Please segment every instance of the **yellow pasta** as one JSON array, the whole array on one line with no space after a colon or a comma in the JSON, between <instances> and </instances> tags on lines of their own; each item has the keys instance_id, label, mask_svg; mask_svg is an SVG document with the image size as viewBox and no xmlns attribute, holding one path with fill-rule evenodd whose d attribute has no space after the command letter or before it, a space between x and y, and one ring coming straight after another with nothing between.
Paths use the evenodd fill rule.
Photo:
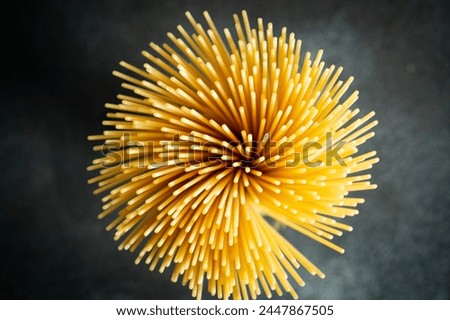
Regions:
<instances>
[{"instance_id":1,"label":"yellow pasta","mask_svg":"<svg viewBox=\"0 0 450 320\"><path fill-rule=\"evenodd\" d=\"M98 170L99 174L88 182L99 185L94 194L106 193L100 218L115 215L106 229L115 231L115 239L121 242L118 248L137 252L136 264L143 260L153 270L163 271L173 265L172 279L190 287L193 297L200 299L204 290L222 299L254 299L263 292L269 299L274 292L281 296L285 291L298 298L292 284L305 285L297 270L302 267L311 274L324 278L324 274L284 237L272 223L290 228L340 253L345 251L330 240L353 229L339 220L359 213L355 207L365 199L349 197L349 192L377 188L369 182L371 176L362 172L371 168L378 160L374 151L358 155L358 146L374 136L372 129L377 123L372 112L358 119L359 109L350 109L359 96L357 91L343 98L353 79L338 80L343 68L328 67L321 61L322 49L313 58L309 52L301 58L301 42L284 28L276 35L271 24L258 19L256 28L251 27L245 10L241 16L234 15L235 33L227 29L219 33L209 15L205 11L206 27L197 22L188 11L186 15L193 28L192 34L178 25L179 35L168 33L170 44L150 44L151 52L141 52L148 61L141 69L124 62L119 63L126 72L114 71L114 75L124 80L123 87L132 92L128 95L119 95L120 103L105 105L109 112L103 124L107 128L102 134L89 136L89 140L99 142L93 149L101 154L87 170Z\"/></svg>"}]
</instances>

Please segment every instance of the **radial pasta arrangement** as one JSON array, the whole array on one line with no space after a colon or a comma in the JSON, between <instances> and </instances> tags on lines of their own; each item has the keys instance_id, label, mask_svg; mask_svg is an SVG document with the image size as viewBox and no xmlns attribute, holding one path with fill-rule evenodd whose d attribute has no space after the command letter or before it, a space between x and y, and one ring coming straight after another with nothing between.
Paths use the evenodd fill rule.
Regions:
<instances>
[{"instance_id":1,"label":"radial pasta arrangement","mask_svg":"<svg viewBox=\"0 0 450 320\"><path fill-rule=\"evenodd\" d=\"M114 75L124 80L123 86L130 94L118 96L121 103L105 105L110 111L102 125L109 127L101 134L88 137L99 142L93 149L102 153L87 170L98 170L99 174L88 182L98 184L95 194L105 193L103 211L98 217L114 216L107 228L115 231L115 239L120 241L119 248L137 252L136 264L144 260L151 270L157 269L161 272L172 265L172 280L188 285L194 297L201 299L203 289L219 298L252 299L263 293L270 298L275 291L279 296L286 292L297 298L295 287L305 285L297 270L302 268L322 278L326 276L292 244L286 240L274 224L288 227L340 253L345 251L332 242L333 237L353 229L340 219L359 213L355 207L365 199L349 196L350 192L377 188L364 172L378 161L374 151L358 155L358 147L375 134L370 130L378 123L371 120L373 112L358 118L359 109L350 109L359 96L357 90L343 98L353 79L339 80L342 68L328 67L321 61L322 50L313 58L309 52L301 56L301 42L284 28L276 35L271 24L258 19L256 28L251 27L244 10L242 16L234 15L235 32L225 29L221 34L205 11L206 26L196 22L190 13L186 13L193 32L178 26L178 35L169 33L170 44L150 44L151 52L141 52L148 61L142 69L121 61L125 73L114 71Z\"/></svg>"}]
</instances>

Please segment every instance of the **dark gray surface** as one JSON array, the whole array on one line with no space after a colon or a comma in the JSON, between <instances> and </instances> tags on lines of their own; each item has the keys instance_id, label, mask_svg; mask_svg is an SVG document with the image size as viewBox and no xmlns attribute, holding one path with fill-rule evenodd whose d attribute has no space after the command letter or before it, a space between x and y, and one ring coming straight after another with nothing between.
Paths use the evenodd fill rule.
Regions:
<instances>
[{"instance_id":1,"label":"dark gray surface","mask_svg":"<svg viewBox=\"0 0 450 320\"><path fill-rule=\"evenodd\" d=\"M188 289L170 282L170 274L148 273L145 265L133 266L134 255L117 251L111 234L104 230L106 222L95 219L101 207L100 199L91 195L93 188L85 183L91 175L84 170L94 155L85 136L101 131L100 123L106 112L103 108L104 102L113 102L120 89L118 80L110 75L120 59L142 64L139 53L151 41L162 43L167 31L176 31L176 24L188 25L183 13L187 8L201 21L201 11L207 8L219 27L232 26L232 14L246 8L253 23L260 16L273 23L277 31L284 25L303 40L303 49L315 51L320 48L325 49L324 61L344 66L344 76L354 75L356 79L352 88L361 90L358 105L364 115L374 109L380 123L376 130L377 136L364 147L378 150L381 161L372 172L378 190L364 193L367 202L359 207L361 214L346 221L355 229L336 241L347 250L342 256L288 230L287 236L328 275L325 280L314 279L301 270L307 284L299 293L303 299L448 299L450 295L450 193L449 22L449 7L447 1L279 1L242 2L232 1L197 1L189 6L182 1L47 1L45 5L17 1L4 11L14 15L16 23L5 27L3 71L2 76L1 122L2 134L0 140L2 177L1 186L0 242L2 246L0 268L0 299L97 299L179 299L191 297ZM10 40L19 37L20 45L14 46Z\"/></svg>"}]
</instances>

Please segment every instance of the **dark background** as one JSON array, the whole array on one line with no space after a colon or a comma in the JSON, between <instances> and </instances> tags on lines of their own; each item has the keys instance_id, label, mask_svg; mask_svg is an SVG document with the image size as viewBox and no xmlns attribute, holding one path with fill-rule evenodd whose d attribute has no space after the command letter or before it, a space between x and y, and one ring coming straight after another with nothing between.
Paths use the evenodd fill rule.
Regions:
<instances>
[{"instance_id":1,"label":"dark background","mask_svg":"<svg viewBox=\"0 0 450 320\"><path fill-rule=\"evenodd\" d=\"M134 255L127 252L117 252L112 233L104 231L107 221L98 221L96 217L101 208L100 198L92 195L93 186L88 186L86 180L94 175L84 170L95 156L86 137L101 132L101 121L105 115L104 102L115 102L115 95L120 92L120 81L111 75L121 59L140 65L144 62L139 53L151 41L163 43L167 31L176 31L177 24L189 25L183 13L188 8L200 22L202 10L207 9L220 29L233 26L232 14L246 8L254 26L258 16L273 22L276 31L285 26L303 40L302 52L324 49L327 64L344 65L344 78L353 75L357 78L351 88L361 90L357 105L364 114L375 109L379 123L376 137L368 142L364 149L376 149L382 161L371 172L379 190L365 192L366 203L360 206L360 215L345 221L354 226L354 230L336 241L347 250L343 256L292 232L286 231L287 236L328 275L325 280L316 279L301 271L307 285L298 291L303 299L450 299L450 193L449 22L450 14L448 1L278 1L198 1L187 4L183 1L11 1L3 11L15 21L2 27L1 118L0 263L0 299L179 299L191 297L188 288L170 282L170 274L149 273L145 264L134 266Z\"/></svg>"}]
</instances>

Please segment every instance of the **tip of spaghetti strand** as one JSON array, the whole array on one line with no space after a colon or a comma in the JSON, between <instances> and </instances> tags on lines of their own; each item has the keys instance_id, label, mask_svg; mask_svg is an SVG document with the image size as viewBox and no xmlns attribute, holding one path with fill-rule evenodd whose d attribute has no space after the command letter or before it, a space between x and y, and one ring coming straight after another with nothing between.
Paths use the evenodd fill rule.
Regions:
<instances>
[{"instance_id":1,"label":"tip of spaghetti strand","mask_svg":"<svg viewBox=\"0 0 450 320\"><path fill-rule=\"evenodd\" d=\"M119 77L123 74L116 70L113 70L112 73L113 76L117 77L121 78Z\"/></svg>"},{"instance_id":2,"label":"tip of spaghetti strand","mask_svg":"<svg viewBox=\"0 0 450 320\"><path fill-rule=\"evenodd\" d=\"M87 137L88 142L89 141L98 140L97 137L98 136L92 135L91 135Z\"/></svg>"},{"instance_id":3,"label":"tip of spaghetti strand","mask_svg":"<svg viewBox=\"0 0 450 320\"><path fill-rule=\"evenodd\" d=\"M314 275L316 275L320 278L323 279L327 276L320 270L318 269L317 268L315 272L314 270Z\"/></svg>"}]
</instances>

